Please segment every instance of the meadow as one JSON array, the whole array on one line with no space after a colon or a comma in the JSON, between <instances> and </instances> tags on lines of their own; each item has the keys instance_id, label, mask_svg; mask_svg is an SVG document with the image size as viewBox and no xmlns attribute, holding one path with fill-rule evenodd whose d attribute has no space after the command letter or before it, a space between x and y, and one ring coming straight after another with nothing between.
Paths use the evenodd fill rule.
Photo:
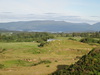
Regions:
<instances>
[{"instance_id":1,"label":"meadow","mask_svg":"<svg viewBox=\"0 0 100 75\"><path fill-rule=\"evenodd\" d=\"M11 42L7 43L1 42L0 45L0 64L4 66L2 67L1 67L0 71L0 75L47 75L54 72L54 71L62 69L64 66L65 65L69 65L73 64L78 61L80 57L86 54L95 47L97 46L95 46L84 43L72 40L64 39L62 40L57 40L46 43L43 47L39 47L39 44L41 43L33 42Z\"/></svg>"}]
</instances>

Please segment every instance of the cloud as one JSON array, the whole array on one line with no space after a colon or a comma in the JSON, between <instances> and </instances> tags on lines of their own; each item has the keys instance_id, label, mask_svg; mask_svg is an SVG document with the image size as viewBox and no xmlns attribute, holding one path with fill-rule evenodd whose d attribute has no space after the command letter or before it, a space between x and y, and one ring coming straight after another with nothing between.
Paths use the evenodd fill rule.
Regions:
<instances>
[{"instance_id":1,"label":"cloud","mask_svg":"<svg viewBox=\"0 0 100 75\"><path fill-rule=\"evenodd\" d=\"M0 13L7 14L12 14L14 12L0 12Z\"/></svg>"},{"instance_id":2,"label":"cloud","mask_svg":"<svg viewBox=\"0 0 100 75\"><path fill-rule=\"evenodd\" d=\"M100 18L100 16L89 16L94 18L97 17L95 18Z\"/></svg>"},{"instance_id":3,"label":"cloud","mask_svg":"<svg viewBox=\"0 0 100 75\"><path fill-rule=\"evenodd\" d=\"M22 14L8 13L0 13L0 22L7 22L20 21L25 21L38 20L50 20L63 21L69 22L80 23L88 23L92 24L100 21L99 18L95 17L91 17L90 15L90 17L78 16L72 16L74 15L70 16L65 14L55 13L51 13L37 14Z\"/></svg>"},{"instance_id":4,"label":"cloud","mask_svg":"<svg viewBox=\"0 0 100 75\"><path fill-rule=\"evenodd\" d=\"M54 15L59 13L45 13L43 14L50 15Z\"/></svg>"}]
</instances>

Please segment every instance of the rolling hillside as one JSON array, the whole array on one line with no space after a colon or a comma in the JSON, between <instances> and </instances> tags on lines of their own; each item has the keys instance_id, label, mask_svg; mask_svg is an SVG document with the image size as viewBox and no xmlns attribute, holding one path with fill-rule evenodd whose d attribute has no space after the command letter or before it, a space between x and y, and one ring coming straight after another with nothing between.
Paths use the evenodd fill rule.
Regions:
<instances>
[{"instance_id":1,"label":"rolling hillside","mask_svg":"<svg viewBox=\"0 0 100 75\"><path fill-rule=\"evenodd\" d=\"M77 60L78 62L79 58L85 54L87 54L93 47L90 45L84 43L76 42L78 41L66 40L55 40L57 41L53 41L46 44L45 45L44 47L38 47L39 43L31 42L23 42L7 43L0 43L0 74L3 75L47 75L57 70L57 66L60 65L69 65L74 64Z\"/></svg>"}]
</instances>

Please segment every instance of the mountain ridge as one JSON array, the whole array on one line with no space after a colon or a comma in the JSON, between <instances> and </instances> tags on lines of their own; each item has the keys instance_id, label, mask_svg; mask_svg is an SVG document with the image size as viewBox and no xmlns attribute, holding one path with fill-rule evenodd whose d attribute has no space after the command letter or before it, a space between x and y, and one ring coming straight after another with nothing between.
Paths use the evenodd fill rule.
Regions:
<instances>
[{"instance_id":1,"label":"mountain ridge","mask_svg":"<svg viewBox=\"0 0 100 75\"><path fill-rule=\"evenodd\" d=\"M100 29L100 22L99 22L95 24L91 25L87 23L74 23L62 21L47 20L39 21L41 20L37 20L35 21L24 21L12 22L4 23L0 23L0 28L1 28L9 30L18 31L28 31L43 32L78 32L93 31L100 31L99 27Z\"/></svg>"}]
</instances>

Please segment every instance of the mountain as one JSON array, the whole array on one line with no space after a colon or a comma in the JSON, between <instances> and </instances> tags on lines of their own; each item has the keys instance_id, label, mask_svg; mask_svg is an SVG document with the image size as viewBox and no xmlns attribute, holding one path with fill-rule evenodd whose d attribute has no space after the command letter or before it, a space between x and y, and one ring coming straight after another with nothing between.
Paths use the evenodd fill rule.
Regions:
<instances>
[{"instance_id":1,"label":"mountain","mask_svg":"<svg viewBox=\"0 0 100 75\"><path fill-rule=\"evenodd\" d=\"M100 23L94 24L95 25L90 25L86 23L73 23L62 21L57 21L49 20L51 21L47 20L43 20L45 21L26 21L14 22L4 23L0 23L0 28L2 28L3 30L3 28L8 30L19 31L30 31L45 32L78 32L91 31L95 31L100 30L99 27L100 29Z\"/></svg>"},{"instance_id":2,"label":"mountain","mask_svg":"<svg viewBox=\"0 0 100 75\"><path fill-rule=\"evenodd\" d=\"M10 31L4 28L0 28L0 32L5 31Z\"/></svg>"},{"instance_id":3,"label":"mountain","mask_svg":"<svg viewBox=\"0 0 100 75\"><path fill-rule=\"evenodd\" d=\"M100 75L100 48L95 48L97 49L94 49L88 53L88 54L83 56L79 61L72 65L68 67L68 65L66 68L56 72L50 75Z\"/></svg>"},{"instance_id":4,"label":"mountain","mask_svg":"<svg viewBox=\"0 0 100 75\"><path fill-rule=\"evenodd\" d=\"M100 22L97 23L92 25L91 29L95 31L100 31Z\"/></svg>"}]
</instances>

